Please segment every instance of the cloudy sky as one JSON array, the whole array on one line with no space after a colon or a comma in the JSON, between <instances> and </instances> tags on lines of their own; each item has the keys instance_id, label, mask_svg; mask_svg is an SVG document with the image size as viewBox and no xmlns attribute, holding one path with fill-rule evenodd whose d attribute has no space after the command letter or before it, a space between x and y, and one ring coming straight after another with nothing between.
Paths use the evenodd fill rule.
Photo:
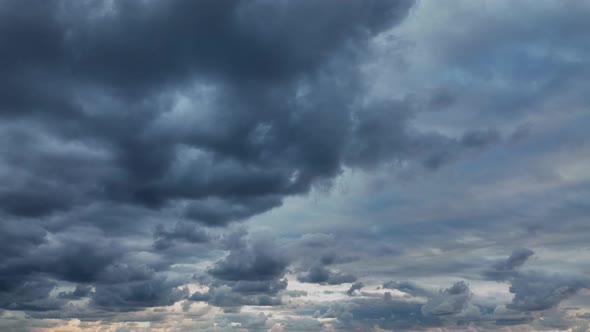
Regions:
<instances>
[{"instance_id":1,"label":"cloudy sky","mask_svg":"<svg viewBox=\"0 0 590 332\"><path fill-rule=\"evenodd\" d=\"M102 331L119 332L176 331L558 331L587 332L590 321L590 126L590 1L500 0L198 0L79 0L0 0L0 331Z\"/></svg>"}]
</instances>

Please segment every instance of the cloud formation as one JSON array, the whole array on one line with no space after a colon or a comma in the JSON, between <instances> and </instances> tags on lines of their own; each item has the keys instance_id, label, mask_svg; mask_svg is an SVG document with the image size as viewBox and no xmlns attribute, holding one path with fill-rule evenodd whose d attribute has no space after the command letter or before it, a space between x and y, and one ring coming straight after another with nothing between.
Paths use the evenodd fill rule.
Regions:
<instances>
[{"instance_id":1,"label":"cloud formation","mask_svg":"<svg viewBox=\"0 0 590 332\"><path fill-rule=\"evenodd\" d=\"M590 182L588 149L590 48L586 47L589 7L586 3L486 1L343 0L103 1L25 0L0 3L0 301L0 330L19 331L87 330L142 331L242 330L246 331L521 330L543 329L586 330L590 311L587 247Z\"/></svg>"}]
</instances>

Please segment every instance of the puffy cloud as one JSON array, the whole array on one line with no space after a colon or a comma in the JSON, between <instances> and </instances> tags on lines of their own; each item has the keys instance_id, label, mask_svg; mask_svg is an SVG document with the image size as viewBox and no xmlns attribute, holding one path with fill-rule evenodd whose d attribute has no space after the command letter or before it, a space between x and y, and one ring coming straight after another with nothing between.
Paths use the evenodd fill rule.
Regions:
<instances>
[{"instance_id":1,"label":"puffy cloud","mask_svg":"<svg viewBox=\"0 0 590 332\"><path fill-rule=\"evenodd\" d=\"M118 201L155 208L184 201L185 216L209 225L221 225L260 213L280 205L284 196L305 192L317 181L332 178L339 173L352 129L350 104L356 100L355 85L331 86L343 75L352 74L333 61L355 64L351 55L365 46L369 38L401 20L407 13L414 1L372 1L361 4L351 1L337 4L341 10L328 16L323 15L336 2L288 1L280 3L233 1L222 4L211 2L196 5L175 1L164 4L146 3L98 5L89 3L69 4L53 1L43 5L8 5L1 8L4 28L2 49L8 53L0 65L6 71L1 84L15 93L2 99L2 114L7 120L4 131L7 141L23 140L21 151L11 151L3 159L5 165L35 170L6 181L0 199L6 214L28 217L38 217L99 201ZM261 17L282 17L269 23L273 28L262 28L258 22ZM381 114L397 113L397 105L386 105ZM48 89L44 82L49 80L62 83ZM62 145L67 145L71 153L66 155ZM301 20L306 20L306 29L301 29ZM26 39L28 47L18 41Z\"/></svg>"},{"instance_id":2,"label":"puffy cloud","mask_svg":"<svg viewBox=\"0 0 590 332\"><path fill-rule=\"evenodd\" d=\"M226 257L212 265L207 271L210 275L220 280L227 281L257 281L274 280L283 276L289 263L288 258L276 242L277 240L266 234L255 234L242 246L232 247Z\"/></svg>"},{"instance_id":3,"label":"puffy cloud","mask_svg":"<svg viewBox=\"0 0 590 332\"><path fill-rule=\"evenodd\" d=\"M472 294L467 284L462 281L458 281L449 288L440 291L428 300L428 301L422 308L422 313L425 315L439 316L456 315L462 313L463 311L471 308L469 301L472 296Z\"/></svg>"},{"instance_id":4,"label":"puffy cloud","mask_svg":"<svg viewBox=\"0 0 590 332\"><path fill-rule=\"evenodd\" d=\"M503 281L510 283L509 291L514 294L512 302L506 305L506 308L524 312L545 310L554 308L559 305L562 301L576 294L581 290L590 286L590 279L583 277L572 276L553 273L548 273L541 271L517 271L534 253L531 249L524 248L513 250L509 257L505 260L497 262L493 265L493 270L484 271L484 275L493 279Z\"/></svg>"},{"instance_id":5,"label":"puffy cloud","mask_svg":"<svg viewBox=\"0 0 590 332\"><path fill-rule=\"evenodd\" d=\"M206 293L198 292L193 293L189 299L193 301L206 302L211 305L227 308L240 307L244 305L269 306L282 304L281 297L278 293L286 289L288 280L284 278L289 261L276 239L267 233L247 234L241 228L229 234L225 239L225 244L229 250L227 256L214 264L206 271L214 280L204 279L209 288Z\"/></svg>"}]
</instances>

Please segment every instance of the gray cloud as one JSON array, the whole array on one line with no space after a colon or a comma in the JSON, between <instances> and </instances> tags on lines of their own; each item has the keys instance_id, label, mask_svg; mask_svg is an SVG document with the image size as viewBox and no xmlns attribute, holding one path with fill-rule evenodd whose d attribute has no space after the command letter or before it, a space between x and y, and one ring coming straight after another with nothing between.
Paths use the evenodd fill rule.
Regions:
<instances>
[{"instance_id":1,"label":"gray cloud","mask_svg":"<svg viewBox=\"0 0 590 332\"><path fill-rule=\"evenodd\" d=\"M357 277L353 275L341 272L332 271L332 270L320 264L312 265L308 272L302 274L298 276L298 280L302 282L311 283L323 283L327 284L334 285L345 283L352 283L356 281Z\"/></svg>"},{"instance_id":2,"label":"gray cloud","mask_svg":"<svg viewBox=\"0 0 590 332\"><path fill-rule=\"evenodd\" d=\"M205 278L204 282L209 288L207 292L195 292L190 296L189 300L201 302L206 302L211 305L225 308L240 307L245 305L262 306L270 306L282 304L280 293L287 288L287 281L284 277L287 271L289 260L275 238L268 234L263 233L251 234L246 233L240 228L225 237L225 244L229 250L227 256L213 264L207 271L212 280Z\"/></svg>"},{"instance_id":3,"label":"gray cloud","mask_svg":"<svg viewBox=\"0 0 590 332\"><path fill-rule=\"evenodd\" d=\"M211 305L225 308L240 307L245 305L256 306L273 306L281 304L281 298L278 296L270 295L262 293L243 294L235 291L227 286L223 285L218 287L211 287L208 292L204 293L198 292L193 293L189 298L189 300L200 302L206 302Z\"/></svg>"},{"instance_id":4,"label":"gray cloud","mask_svg":"<svg viewBox=\"0 0 590 332\"><path fill-rule=\"evenodd\" d=\"M364 286L365 285L361 282L356 282L351 285L351 286L346 292L347 295L350 296L354 296L355 292L356 291L360 291Z\"/></svg>"},{"instance_id":5,"label":"gray cloud","mask_svg":"<svg viewBox=\"0 0 590 332\"><path fill-rule=\"evenodd\" d=\"M387 329L409 329L419 326L423 328L428 327L441 326L442 324L439 318L435 317L424 316L420 309L423 304L394 300L389 292L383 296L366 298L357 297L345 302L335 302L331 303L326 307L320 307L320 316L326 318L336 318L338 323L338 327L345 330L353 330L357 329L377 326Z\"/></svg>"},{"instance_id":6,"label":"gray cloud","mask_svg":"<svg viewBox=\"0 0 590 332\"><path fill-rule=\"evenodd\" d=\"M590 287L590 281L586 278L580 278L564 276L557 274L548 274L541 272L532 272L524 272L520 273L511 280L510 292L514 294L512 302L507 305L507 308L524 311L535 311L548 309L556 307L562 301L576 294L582 289Z\"/></svg>"},{"instance_id":7,"label":"gray cloud","mask_svg":"<svg viewBox=\"0 0 590 332\"><path fill-rule=\"evenodd\" d=\"M454 284L449 288L442 290L437 294L434 294L422 308L422 313L425 315L439 316L454 315L459 314L469 307L469 301L472 296L472 294L468 286L465 282L461 281Z\"/></svg>"},{"instance_id":8,"label":"gray cloud","mask_svg":"<svg viewBox=\"0 0 590 332\"><path fill-rule=\"evenodd\" d=\"M504 261L499 262L493 266L497 271L511 271L523 265L534 253L532 250L525 248L521 248L519 249L515 249L508 258Z\"/></svg>"},{"instance_id":9,"label":"gray cloud","mask_svg":"<svg viewBox=\"0 0 590 332\"><path fill-rule=\"evenodd\" d=\"M273 280L282 277L285 273L289 262L287 257L278 246L275 239L265 234L256 234L247 240L244 246L232 247L225 258L215 263L208 271L208 273L219 280L228 281L258 281Z\"/></svg>"},{"instance_id":10,"label":"gray cloud","mask_svg":"<svg viewBox=\"0 0 590 332\"><path fill-rule=\"evenodd\" d=\"M15 97L6 99L1 108L15 121L7 126L31 142L26 148L42 152L26 159L22 154L10 154L8 162L36 170L37 176L27 175L0 195L5 213L33 217L70 209L91 199L126 201L156 208L181 200L191 200L185 215L207 224L221 224L245 218L280 205L282 196L308 191L313 182L338 175L350 128L349 111L336 112L354 99L329 86L339 74L330 69L332 58L340 58L347 42L361 47L369 37L404 17L412 1L356 3L352 0L340 5L341 10L327 17L318 14L333 4L306 1L271 4L264 1L191 4L175 1L166 4L112 3L112 8L88 3L71 4L52 1L42 6L3 6L4 25L13 27L5 32L4 41L14 41L2 66L8 69L4 82L13 88ZM167 115L175 106L172 96L178 93L198 103L188 107L198 109L199 100L186 86L198 76L201 83L215 87L211 115L204 123L184 123ZM60 151L31 145L42 136L50 136L66 144L78 145L81 151L66 159ZM63 88L46 96L37 82L40 77L61 81ZM260 29L257 16L274 17L280 12L289 14L274 23L275 29ZM16 126L23 119L40 128L34 133ZM302 29L290 30L306 19L306 28L323 33L306 34ZM76 165L68 174L58 171L59 164ZM310 91L304 104L296 97L301 89ZM27 48L15 41L32 35L40 36L29 40ZM45 182L42 177L53 170L52 183ZM36 192L28 191L22 183L35 184ZM53 195L59 182L70 186L59 186L61 195ZM125 124L134 124L134 133L125 130ZM205 123L218 124L213 132ZM63 116L69 116L68 122L58 121ZM329 122L332 135L326 136ZM72 164L78 157L83 163ZM97 161L103 168L92 167ZM202 170L189 173L187 168ZM150 99L152 106L141 102ZM210 24L218 21L213 31ZM342 91L354 88L343 86Z\"/></svg>"},{"instance_id":11,"label":"gray cloud","mask_svg":"<svg viewBox=\"0 0 590 332\"><path fill-rule=\"evenodd\" d=\"M541 271L517 271L516 269L522 266L534 253L531 249L521 248L513 251L509 257L505 260L497 262L493 265L493 270L484 272L486 276L496 280L502 280L510 283L509 291L514 294L512 302L506 305L506 308L523 312L547 310L557 307L560 303L576 294L581 290L590 286L590 279L583 277L563 275L555 273L548 273Z\"/></svg>"},{"instance_id":12,"label":"gray cloud","mask_svg":"<svg viewBox=\"0 0 590 332\"><path fill-rule=\"evenodd\" d=\"M424 289L417 285L411 282L407 281L389 281L382 284L383 289L393 289L401 291L415 297L428 297L432 296L432 292Z\"/></svg>"},{"instance_id":13,"label":"gray cloud","mask_svg":"<svg viewBox=\"0 0 590 332\"><path fill-rule=\"evenodd\" d=\"M92 294L92 287L90 286L77 285L75 289L73 291L67 292L60 292L58 295L59 298L62 298L71 300L75 300L87 297Z\"/></svg>"},{"instance_id":14,"label":"gray cloud","mask_svg":"<svg viewBox=\"0 0 590 332\"><path fill-rule=\"evenodd\" d=\"M152 329L170 329L172 320L181 326L190 317L197 329L246 330L351 330L500 329L525 324L538 329L585 328L586 316L573 314L587 310L588 262L586 255L589 182L586 167L589 49L585 44L590 8L587 4L484 2L441 3L409 0L311 0L106 1L27 0L0 4L0 330L60 329L68 319L80 319L80 329L138 330L138 322L150 322ZM516 246L531 246L541 257L531 263L532 249L516 249L506 260L491 259ZM290 277L307 284L306 291L290 289ZM182 312L170 306L181 301ZM450 280L466 280L447 287ZM270 228L274 236L258 231Z\"/></svg>"},{"instance_id":15,"label":"gray cloud","mask_svg":"<svg viewBox=\"0 0 590 332\"><path fill-rule=\"evenodd\" d=\"M26 280L14 280L10 279L2 281L0 292L1 296L0 305L3 309L35 311L41 311L58 309L61 303L48 300L49 293L54 290L56 286L56 282L37 277Z\"/></svg>"},{"instance_id":16,"label":"gray cloud","mask_svg":"<svg viewBox=\"0 0 590 332\"><path fill-rule=\"evenodd\" d=\"M349 104L357 98L354 80L347 86L332 86L343 77L355 77L356 57L371 37L403 19L414 2L410 1L358 3L354 1L339 3L339 12L326 11L335 3L304 1L278 3L233 1L190 4L175 0L166 4L114 2L110 4L83 2L72 4L56 0L38 4L33 3L7 4L0 8L2 67L1 91L11 91L0 98L2 149L3 188L0 193L1 227L14 236L3 244L3 253L18 253L0 266L5 290L12 291L21 281L48 275L59 280L96 285L92 302L100 307L137 308L167 303L180 298L155 272L168 267L166 263L129 262L136 248L104 239L124 231L137 234L155 226L155 250L169 249L168 255L180 254L172 249L177 243L207 243L208 233L187 223L191 220L210 226L224 226L280 206L284 197L307 192L316 183L335 178L349 158L345 156L352 127ZM245 253L233 251L209 270L210 275L225 282L235 282L236 291L275 289L289 262L286 258L268 254L264 242L245 249ZM76 230L77 239L68 239L58 234L75 224L86 225L91 235ZM175 216L181 218L173 228L155 220ZM272 28L261 27L259 17L283 17L268 22ZM140 295L145 287L161 287L163 291ZM31 220L26 227L15 226L17 218ZM267 285L255 284L260 280L271 282ZM53 239L46 244L48 232ZM19 149L8 148L18 143Z\"/></svg>"},{"instance_id":17,"label":"gray cloud","mask_svg":"<svg viewBox=\"0 0 590 332\"><path fill-rule=\"evenodd\" d=\"M527 248L521 248L513 250L509 257L505 260L499 261L494 264L492 269L485 272L486 277L496 280L506 280L511 276L515 274L515 270L522 266L530 257L534 255L533 251Z\"/></svg>"},{"instance_id":18,"label":"gray cloud","mask_svg":"<svg viewBox=\"0 0 590 332\"><path fill-rule=\"evenodd\" d=\"M165 228L165 226L161 224L157 226L154 232L155 241L154 242L154 247L160 250L169 248L176 241L185 241L191 243L207 243L210 239L209 234L195 225L178 222L174 228L170 230Z\"/></svg>"},{"instance_id":19,"label":"gray cloud","mask_svg":"<svg viewBox=\"0 0 590 332\"><path fill-rule=\"evenodd\" d=\"M133 281L125 283L119 283L111 285L97 285L94 296L92 298L91 304L100 308L116 309L124 311L136 310L139 308L161 306L169 306L187 297L189 294L188 288L178 289L179 283L161 277L157 277L152 279L144 281Z\"/></svg>"}]
</instances>

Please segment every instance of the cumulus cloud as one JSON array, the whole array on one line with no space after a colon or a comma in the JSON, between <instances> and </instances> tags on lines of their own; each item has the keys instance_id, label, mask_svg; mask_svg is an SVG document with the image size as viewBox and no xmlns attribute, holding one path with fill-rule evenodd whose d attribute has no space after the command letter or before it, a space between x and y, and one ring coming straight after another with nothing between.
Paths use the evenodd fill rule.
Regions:
<instances>
[{"instance_id":1,"label":"cumulus cloud","mask_svg":"<svg viewBox=\"0 0 590 332\"><path fill-rule=\"evenodd\" d=\"M355 98L355 85L331 86L350 70L336 71L334 58L352 65L351 50L362 47L369 37L402 20L413 1L354 3L337 4L342 9L326 17L322 13L335 4L296 0L274 5L265 1L191 4L175 1L164 4L114 2L110 5L85 3L71 4L52 1L42 5L8 5L1 8L5 26L11 26L3 35L7 56L1 64L7 71L2 83L15 92L3 99L2 112L8 120L4 133L8 141L22 137L31 156L16 152L5 155L5 164L35 170L7 182L0 198L4 211L11 215L38 217L98 200L113 200L155 208L184 201L185 216L210 225L218 225L246 218L280 205L282 197L307 191L318 180L331 178L339 173L353 126L350 116ZM268 23L274 27L262 29L257 20L261 17L284 17ZM379 112L385 116L398 111L394 103ZM32 132L19 125L24 121L38 128ZM62 82L49 90L41 81ZM69 146L71 157L65 155L60 145ZM28 39L28 48L16 41ZM301 29L300 20L306 20L306 29ZM59 172L63 165L68 165L68 172ZM37 145L49 136L52 141ZM356 115L363 120L365 111ZM210 22L219 22L212 30ZM44 181L51 174L52 181Z\"/></svg>"},{"instance_id":2,"label":"cumulus cloud","mask_svg":"<svg viewBox=\"0 0 590 332\"><path fill-rule=\"evenodd\" d=\"M582 289L590 287L590 280L584 277L573 277L556 274L549 274L537 271L526 272L520 273L511 280L510 292L515 295L511 303L506 306L509 308L524 311L535 311L549 309L555 307L564 300L576 294Z\"/></svg>"},{"instance_id":3,"label":"cumulus cloud","mask_svg":"<svg viewBox=\"0 0 590 332\"><path fill-rule=\"evenodd\" d=\"M467 284L462 281L458 281L449 288L440 291L428 300L428 301L421 309L424 315L440 316L455 315L465 312L463 311L472 309L471 305L468 301L472 298L472 294Z\"/></svg>"},{"instance_id":4,"label":"cumulus cloud","mask_svg":"<svg viewBox=\"0 0 590 332\"><path fill-rule=\"evenodd\" d=\"M242 245L231 247L228 255L223 259L215 263L208 271L208 273L219 280L230 281L260 281L273 280L283 276L289 263L288 258L278 245L277 240L268 234L255 234Z\"/></svg>"},{"instance_id":5,"label":"cumulus cloud","mask_svg":"<svg viewBox=\"0 0 590 332\"><path fill-rule=\"evenodd\" d=\"M515 249L507 259L497 262L493 266L493 270L489 270L484 273L486 276L496 280L505 281L510 283L509 291L514 295L512 302L506 305L507 309L523 312L540 311L555 308L563 301L578 293L582 289L590 287L590 279L585 277L565 275L556 273L549 273L542 271L521 271L517 270L535 253L531 250L524 247L519 249Z\"/></svg>"},{"instance_id":6,"label":"cumulus cloud","mask_svg":"<svg viewBox=\"0 0 590 332\"><path fill-rule=\"evenodd\" d=\"M213 264L206 272L212 279L204 279L208 288L208 292L194 292L189 299L193 301L207 302L211 305L227 308L246 305L263 306L269 306L281 304L281 297L278 293L286 289L288 283L285 277L289 261L283 250L272 235L265 233L250 234L243 232L243 228L227 235L225 245L230 249L226 257Z\"/></svg>"}]
</instances>

